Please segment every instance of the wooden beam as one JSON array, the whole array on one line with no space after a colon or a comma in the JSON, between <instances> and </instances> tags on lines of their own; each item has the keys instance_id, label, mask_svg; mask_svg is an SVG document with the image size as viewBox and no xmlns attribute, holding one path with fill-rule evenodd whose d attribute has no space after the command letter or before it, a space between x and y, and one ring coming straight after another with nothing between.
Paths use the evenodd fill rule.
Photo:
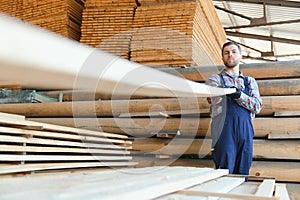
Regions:
<instances>
[{"instance_id":1,"label":"wooden beam","mask_svg":"<svg viewBox=\"0 0 300 200\"><path fill-rule=\"evenodd\" d=\"M289 182L300 183L300 162L293 162L271 161L253 161L250 171L250 176L270 177L275 178L276 181ZM204 167L214 168L214 164L212 159L180 158L174 159L174 158L167 161L162 159L156 159L152 157L148 156L143 156L138 157L134 156L133 161L137 161L140 163L136 166L144 167L151 166L158 166L162 165L163 167L167 162L169 166L190 166L203 168Z\"/></svg>"},{"instance_id":2,"label":"wooden beam","mask_svg":"<svg viewBox=\"0 0 300 200\"><path fill-rule=\"evenodd\" d=\"M299 73L300 63L299 59L294 61L288 61L274 62L262 63L240 64L240 68L244 75L253 77L257 79L257 80L262 79L290 78L298 78L300 77ZM169 73L186 78L186 79L195 81L200 82L205 82L210 75L215 73L219 73L225 67L221 65L219 66L200 66L185 68L169 68L159 69L165 72Z\"/></svg>"},{"instance_id":3,"label":"wooden beam","mask_svg":"<svg viewBox=\"0 0 300 200\"><path fill-rule=\"evenodd\" d=\"M104 52L58 36L39 28L25 24L12 18L1 15L0 20L1 27L7 27L0 32L0 64L1 73L0 79L22 83L22 86L31 88L85 90L99 92L131 95L134 94L146 96L177 97L204 97L212 95L222 95L234 92L234 89L227 89L212 87L199 83L197 83L150 68ZM61 58L54 61L48 58ZM22 38L18 33L22 32Z\"/></svg>"},{"instance_id":4,"label":"wooden beam","mask_svg":"<svg viewBox=\"0 0 300 200\"><path fill-rule=\"evenodd\" d=\"M211 156L211 139L183 139L179 137L176 137L172 139L150 138L144 139L135 139L133 143L132 155L139 154L157 154L177 156L183 155L188 156L195 156L201 158L208 156ZM276 140L271 141L267 140L255 139L253 146L253 158L258 159L271 159L294 160L300 160L300 145L298 141L294 140L282 140L284 141Z\"/></svg>"},{"instance_id":5,"label":"wooden beam","mask_svg":"<svg viewBox=\"0 0 300 200\"><path fill-rule=\"evenodd\" d=\"M94 117L98 116L104 117L113 116L118 117L122 114L127 113L134 113L140 116L144 113L144 116L149 116L149 112L164 112L175 111L179 114L185 110L193 110L194 114L199 113L207 112L209 105L206 98L159 98L155 99L147 99L125 100L99 101L66 102L55 102L36 104L0 104L0 111L3 112L24 115L28 117L53 117L51 116L60 117ZM262 96L263 103L263 107L258 116L273 116L276 112L300 110L300 95L293 95L289 96ZM140 112L140 114L136 113Z\"/></svg>"},{"instance_id":6,"label":"wooden beam","mask_svg":"<svg viewBox=\"0 0 300 200\"><path fill-rule=\"evenodd\" d=\"M274 115L276 117L294 117L292 116L296 117L300 116L300 111L296 111L296 110L294 111L287 111L275 112Z\"/></svg>"},{"instance_id":7,"label":"wooden beam","mask_svg":"<svg viewBox=\"0 0 300 200\"><path fill-rule=\"evenodd\" d=\"M119 134L127 134L134 137L149 137L153 135L152 133L180 132L181 137L191 138L196 137L203 137L210 136L209 127L211 120L210 118L192 117L184 117L180 118L110 118L75 118L28 118L29 121L34 121L67 126L87 129L95 131L101 131ZM300 129L299 118L265 118L258 117L253 120L254 131L257 138L266 137L270 134L298 134Z\"/></svg>"}]
</instances>

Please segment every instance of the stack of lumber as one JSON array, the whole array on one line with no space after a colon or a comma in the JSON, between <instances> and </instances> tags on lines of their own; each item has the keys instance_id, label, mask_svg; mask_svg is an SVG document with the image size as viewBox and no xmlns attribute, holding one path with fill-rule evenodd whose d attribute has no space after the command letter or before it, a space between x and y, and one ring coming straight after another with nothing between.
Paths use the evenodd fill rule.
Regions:
<instances>
[{"instance_id":1,"label":"stack of lumber","mask_svg":"<svg viewBox=\"0 0 300 200\"><path fill-rule=\"evenodd\" d=\"M125 59L129 59L129 53L130 45L131 33L133 26L133 20L135 9L136 4L134 0L122 0L116 1L106 0L102 1L92 0L86 0L82 18L82 28L81 26L82 35L80 41L81 43L89 45L93 47L97 47L107 52L112 53Z\"/></svg>"},{"instance_id":2,"label":"stack of lumber","mask_svg":"<svg viewBox=\"0 0 300 200\"><path fill-rule=\"evenodd\" d=\"M11 16L18 18L22 18L22 6L23 0L2 0L0 4L0 12L4 13Z\"/></svg>"},{"instance_id":3,"label":"stack of lumber","mask_svg":"<svg viewBox=\"0 0 300 200\"><path fill-rule=\"evenodd\" d=\"M35 104L10 104L0 105L0 111L4 112L21 114L27 116L27 120L75 127L99 131L100 126L102 131L129 136L134 139L132 152L133 160L139 162L139 167L153 166L160 162L175 165L206 167L214 167L210 155L210 135L209 131L210 121L208 114L209 105L205 98L194 99L188 98L170 98L107 100L96 101L92 99L87 100L83 92L82 99L78 98L77 101L70 101ZM300 61L285 62L253 64L242 64L241 69L245 75L255 77L259 85L264 105L262 111L253 121L255 131L254 148L254 160L251 170L251 175L274 177L279 181L299 184L300 164L299 160L300 156L299 135L300 131L299 120L300 101L299 78ZM178 73L185 77L195 81L204 82L208 74L214 73L215 67L191 67L193 68L163 69L169 73ZM73 113L76 109L76 123L74 122Z\"/></svg>"},{"instance_id":4,"label":"stack of lumber","mask_svg":"<svg viewBox=\"0 0 300 200\"><path fill-rule=\"evenodd\" d=\"M0 153L0 174L6 174L23 172L46 171L56 169L69 169L98 167L122 167L136 165L131 160L130 152L127 150L131 148L132 141L128 140L127 136L81 129L77 129L64 126L59 126L43 123L26 121L24 116L1 113L0 116Z\"/></svg>"},{"instance_id":5,"label":"stack of lumber","mask_svg":"<svg viewBox=\"0 0 300 200\"><path fill-rule=\"evenodd\" d=\"M47 0L43 1L37 0L22 0L14 1L8 0L1 4L0 11L9 15L11 15L23 20L28 23L38 26L73 40L79 41L81 34L81 29L82 13L84 6L84 2L81 0L67 0L59 1Z\"/></svg>"},{"instance_id":6,"label":"stack of lumber","mask_svg":"<svg viewBox=\"0 0 300 200\"><path fill-rule=\"evenodd\" d=\"M36 175L29 175L26 177L1 177L0 186L1 193L0 195L1 199L38 199L75 199L173 199L218 199L221 197L231 199L249 199L271 200L275 199L288 200L289 198L285 185L276 183L274 179L263 179L262 181L245 183L243 177L236 177L228 176L228 171L219 169L215 170L207 168L181 167L149 167L149 168L96 171L77 172L70 174L60 174L56 173L51 175L40 174Z\"/></svg>"},{"instance_id":7,"label":"stack of lumber","mask_svg":"<svg viewBox=\"0 0 300 200\"><path fill-rule=\"evenodd\" d=\"M225 33L215 11L212 2L172 0L174 1L139 1L137 5L134 0L122 0L117 2L105 1L100 3L95 0L87 0L85 4L85 9L83 13L82 32L81 42L133 61L152 67L158 68L167 67L178 67L197 65L210 65L221 64L221 59L219 54L221 46L226 39Z\"/></svg>"}]
</instances>

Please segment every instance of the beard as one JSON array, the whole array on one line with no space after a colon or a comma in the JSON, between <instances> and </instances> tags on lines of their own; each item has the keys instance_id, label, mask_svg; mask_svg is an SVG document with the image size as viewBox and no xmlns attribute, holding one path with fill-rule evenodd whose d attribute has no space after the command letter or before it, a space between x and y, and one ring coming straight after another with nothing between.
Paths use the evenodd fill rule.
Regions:
<instances>
[{"instance_id":1,"label":"beard","mask_svg":"<svg viewBox=\"0 0 300 200\"><path fill-rule=\"evenodd\" d=\"M233 68L235 67L240 63L235 60L226 60L228 61L223 61L224 65L228 68Z\"/></svg>"}]
</instances>

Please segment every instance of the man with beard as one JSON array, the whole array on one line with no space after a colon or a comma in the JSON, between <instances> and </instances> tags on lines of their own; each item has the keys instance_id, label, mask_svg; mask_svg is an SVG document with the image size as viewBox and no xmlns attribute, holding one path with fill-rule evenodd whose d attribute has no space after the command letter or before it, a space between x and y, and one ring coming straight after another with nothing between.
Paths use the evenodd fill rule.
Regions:
<instances>
[{"instance_id":1,"label":"man with beard","mask_svg":"<svg viewBox=\"0 0 300 200\"><path fill-rule=\"evenodd\" d=\"M218 74L211 75L208 79L207 84L211 86L226 88L236 88L236 92L228 95L208 98L208 102L210 103L210 112L212 120L211 126L212 144L212 155L216 168L229 169L229 174L236 174L249 175L249 173L252 161L252 155L254 131L252 125L252 121L257 113L259 113L262 107L262 101L256 80L252 77L243 76L239 68L239 64L242 57L241 47L237 44L233 42L226 42L222 48L222 58L225 68Z\"/></svg>"}]
</instances>

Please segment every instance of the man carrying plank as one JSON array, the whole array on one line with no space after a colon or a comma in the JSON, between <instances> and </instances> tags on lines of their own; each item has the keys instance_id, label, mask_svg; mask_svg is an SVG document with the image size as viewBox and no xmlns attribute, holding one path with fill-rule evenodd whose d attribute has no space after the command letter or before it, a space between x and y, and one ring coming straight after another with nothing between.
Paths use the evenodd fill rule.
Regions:
<instances>
[{"instance_id":1,"label":"man carrying plank","mask_svg":"<svg viewBox=\"0 0 300 200\"><path fill-rule=\"evenodd\" d=\"M212 120L211 126L212 144L212 155L216 168L229 169L229 173L234 174L239 174L248 175L252 161L252 155L254 131L252 124L252 120L255 116L255 114L259 113L262 107L262 101L256 80L252 77L246 77L240 72L239 65L242 55L241 47L237 44L233 42L226 42L222 48L222 59L225 67L220 74L214 74L208 77L207 85L225 88L236 88L236 92L225 96L220 96L208 98Z\"/></svg>"}]
</instances>

